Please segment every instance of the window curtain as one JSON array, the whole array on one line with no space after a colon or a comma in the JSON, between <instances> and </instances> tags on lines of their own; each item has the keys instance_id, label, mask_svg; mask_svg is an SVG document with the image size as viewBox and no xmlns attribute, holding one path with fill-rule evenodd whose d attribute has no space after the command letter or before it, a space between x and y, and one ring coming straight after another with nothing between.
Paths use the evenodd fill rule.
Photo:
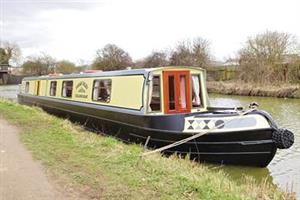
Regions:
<instances>
[{"instance_id":1,"label":"window curtain","mask_svg":"<svg viewBox=\"0 0 300 200\"><path fill-rule=\"evenodd\" d=\"M95 81L93 92L93 100L98 100L99 94L99 85L100 81Z\"/></svg>"},{"instance_id":2,"label":"window curtain","mask_svg":"<svg viewBox=\"0 0 300 200\"><path fill-rule=\"evenodd\" d=\"M181 108L186 108L186 80L185 76L180 76L180 90L181 104Z\"/></svg>"},{"instance_id":3,"label":"window curtain","mask_svg":"<svg viewBox=\"0 0 300 200\"><path fill-rule=\"evenodd\" d=\"M67 95L67 85L65 81L63 84L63 96L66 97Z\"/></svg>"},{"instance_id":4,"label":"window curtain","mask_svg":"<svg viewBox=\"0 0 300 200\"><path fill-rule=\"evenodd\" d=\"M148 99L148 111L151 112L152 110L150 105L151 105L152 98L153 88L153 81L152 78L149 84L149 88Z\"/></svg>"},{"instance_id":5,"label":"window curtain","mask_svg":"<svg viewBox=\"0 0 300 200\"><path fill-rule=\"evenodd\" d=\"M51 82L51 86L50 91L51 96L54 96L54 82Z\"/></svg>"},{"instance_id":6,"label":"window curtain","mask_svg":"<svg viewBox=\"0 0 300 200\"><path fill-rule=\"evenodd\" d=\"M110 88L111 90L110 85L110 80L106 80L104 83L105 88L108 96L110 96Z\"/></svg>"},{"instance_id":7,"label":"window curtain","mask_svg":"<svg viewBox=\"0 0 300 200\"><path fill-rule=\"evenodd\" d=\"M199 77L196 75L197 76L193 75L192 78L192 84L193 82L192 86L194 95L193 95L194 97L192 101L194 105L200 106L199 105L201 104L200 99L200 90Z\"/></svg>"}]
</instances>

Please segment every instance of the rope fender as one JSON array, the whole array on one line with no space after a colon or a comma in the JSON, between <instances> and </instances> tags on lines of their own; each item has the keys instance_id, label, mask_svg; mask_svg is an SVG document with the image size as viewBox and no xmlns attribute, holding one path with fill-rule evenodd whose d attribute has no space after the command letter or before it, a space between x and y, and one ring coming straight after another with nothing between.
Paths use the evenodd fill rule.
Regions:
<instances>
[{"instance_id":1,"label":"rope fender","mask_svg":"<svg viewBox=\"0 0 300 200\"><path fill-rule=\"evenodd\" d=\"M279 130L275 130L272 134L272 138L277 148L282 149L287 149L291 147L293 145L294 141L294 134L290 131L286 129L277 129Z\"/></svg>"}]
</instances>

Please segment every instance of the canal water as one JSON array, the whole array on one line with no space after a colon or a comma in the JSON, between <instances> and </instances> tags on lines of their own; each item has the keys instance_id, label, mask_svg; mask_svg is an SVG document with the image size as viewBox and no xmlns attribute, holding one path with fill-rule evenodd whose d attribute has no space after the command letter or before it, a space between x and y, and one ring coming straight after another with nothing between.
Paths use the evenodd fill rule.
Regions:
<instances>
[{"instance_id":1,"label":"canal water","mask_svg":"<svg viewBox=\"0 0 300 200\"><path fill-rule=\"evenodd\" d=\"M19 86L17 85L0 85L0 98L3 98L8 99L13 101L17 101L17 95L19 88Z\"/></svg>"},{"instance_id":2,"label":"canal water","mask_svg":"<svg viewBox=\"0 0 300 200\"><path fill-rule=\"evenodd\" d=\"M296 193L298 199L300 199L300 99L289 99L265 97L256 97L224 95L210 94L211 106L244 106L246 109L251 102L256 102L259 104L259 108L266 111L271 114L271 115L279 127L291 130L295 135L295 143L290 149L278 150L274 158L267 168L236 167L230 166L220 167L224 170L234 179L238 179L244 175L252 176L255 180L261 181L266 179L274 183L285 191L292 191Z\"/></svg>"},{"instance_id":3,"label":"canal water","mask_svg":"<svg viewBox=\"0 0 300 200\"><path fill-rule=\"evenodd\" d=\"M259 103L259 108L268 112L269 112L277 123L279 127L286 128L295 133L295 142L292 148L285 150L278 150L274 159L268 166L267 168L261 168L234 166L217 166L224 170L231 178L238 180L243 180L244 175L250 176L259 181L266 180L272 182L283 190L288 191L292 191L296 193L298 199L300 199L300 99L284 99L280 98L235 96L222 95L210 94L211 105L214 106L228 107L239 106L248 107L249 103L254 102ZM18 85L4 86L0 86L0 98L2 97L16 101L18 88Z\"/></svg>"}]
</instances>

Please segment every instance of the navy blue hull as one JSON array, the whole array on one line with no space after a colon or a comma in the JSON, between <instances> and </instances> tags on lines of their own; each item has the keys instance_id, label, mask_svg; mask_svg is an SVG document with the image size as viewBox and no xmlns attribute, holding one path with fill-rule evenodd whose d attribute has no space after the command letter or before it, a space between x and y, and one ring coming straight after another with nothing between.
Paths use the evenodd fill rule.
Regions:
<instances>
[{"instance_id":1,"label":"navy blue hull","mask_svg":"<svg viewBox=\"0 0 300 200\"><path fill-rule=\"evenodd\" d=\"M183 133L183 118L192 114L154 116L137 114L122 109L108 108L90 104L53 99L45 97L38 97L27 95L19 95L18 97L20 104L33 105L41 107L46 111L55 115L69 119L74 122L78 122L95 131L104 133L115 137L127 143L139 143L144 144L149 136L150 139L147 145L150 148L158 148L191 136L191 134ZM175 152L184 155L189 155L191 159L203 162L208 162L226 164L244 165L264 167L268 165L275 155L277 149L272 139L272 133L274 129L266 129L246 131L215 133L208 134L186 143L167 150L163 153L170 154Z\"/></svg>"}]
</instances>

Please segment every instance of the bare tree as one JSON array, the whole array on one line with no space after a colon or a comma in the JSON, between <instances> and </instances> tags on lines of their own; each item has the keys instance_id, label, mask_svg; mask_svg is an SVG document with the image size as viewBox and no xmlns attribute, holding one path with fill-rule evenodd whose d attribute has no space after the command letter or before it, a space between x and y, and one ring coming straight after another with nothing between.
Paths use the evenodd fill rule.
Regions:
<instances>
[{"instance_id":1,"label":"bare tree","mask_svg":"<svg viewBox=\"0 0 300 200\"><path fill-rule=\"evenodd\" d=\"M44 53L41 54L43 55L37 56L29 57L27 61L23 63L22 68L23 68L23 72L24 74L35 75L44 75L55 72L56 63L55 59L51 57L51 56Z\"/></svg>"},{"instance_id":2,"label":"bare tree","mask_svg":"<svg viewBox=\"0 0 300 200\"><path fill-rule=\"evenodd\" d=\"M132 65L132 60L128 53L124 51L124 50L113 44L107 44L104 48L97 51L97 55L92 65L93 70L94 69L107 70L117 70L124 69L127 67Z\"/></svg>"},{"instance_id":3,"label":"bare tree","mask_svg":"<svg viewBox=\"0 0 300 200\"><path fill-rule=\"evenodd\" d=\"M7 42L4 42L0 43L0 64L4 64L8 65L12 62L13 62L17 63L21 55L21 51L18 45L14 43L12 43L5 41Z\"/></svg>"},{"instance_id":4,"label":"bare tree","mask_svg":"<svg viewBox=\"0 0 300 200\"><path fill-rule=\"evenodd\" d=\"M71 62L66 60L61 60L63 61L60 61L56 63L55 72L58 73L68 74L72 73L77 72L77 69L75 64Z\"/></svg>"},{"instance_id":5,"label":"bare tree","mask_svg":"<svg viewBox=\"0 0 300 200\"><path fill-rule=\"evenodd\" d=\"M143 67L145 68L149 68L160 67L167 66L169 63L167 56L167 53L162 51L160 52L155 51L150 54L152 55L150 55L143 60Z\"/></svg>"},{"instance_id":6,"label":"bare tree","mask_svg":"<svg viewBox=\"0 0 300 200\"><path fill-rule=\"evenodd\" d=\"M192 66L194 65L194 61L192 49L191 42L188 40L184 41L180 41L175 48L175 50L171 53L170 62L171 65L180 66Z\"/></svg>"},{"instance_id":7,"label":"bare tree","mask_svg":"<svg viewBox=\"0 0 300 200\"><path fill-rule=\"evenodd\" d=\"M187 40L179 42L175 48L175 50L171 53L170 62L171 65L180 66L189 66L206 67L209 65L210 57L210 42L202 38L198 37L199 38L195 38L192 42L191 40Z\"/></svg>"},{"instance_id":8,"label":"bare tree","mask_svg":"<svg viewBox=\"0 0 300 200\"><path fill-rule=\"evenodd\" d=\"M258 61L271 64L275 64L277 62L282 62L284 58L285 55L291 54L295 53L297 47L295 39L291 34L274 31L275 32L266 31L265 33L257 35L248 39L245 46L241 51L241 56L248 56Z\"/></svg>"},{"instance_id":9,"label":"bare tree","mask_svg":"<svg viewBox=\"0 0 300 200\"><path fill-rule=\"evenodd\" d=\"M199 37L195 39L194 38L193 45L193 51L195 66L203 67L207 67L208 66L211 59L210 50L210 43L209 41Z\"/></svg>"},{"instance_id":10,"label":"bare tree","mask_svg":"<svg viewBox=\"0 0 300 200\"><path fill-rule=\"evenodd\" d=\"M290 34L281 32L273 31L267 31L263 33L250 38L246 41L245 45L239 52L239 59L241 70L240 78L245 81L262 82L282 81L288 78L284 75L289 72L284 71L289 69L284 65L286 58L294 54L299 50L297 42L294 37Z\"/></svg>"}]
</instances>

